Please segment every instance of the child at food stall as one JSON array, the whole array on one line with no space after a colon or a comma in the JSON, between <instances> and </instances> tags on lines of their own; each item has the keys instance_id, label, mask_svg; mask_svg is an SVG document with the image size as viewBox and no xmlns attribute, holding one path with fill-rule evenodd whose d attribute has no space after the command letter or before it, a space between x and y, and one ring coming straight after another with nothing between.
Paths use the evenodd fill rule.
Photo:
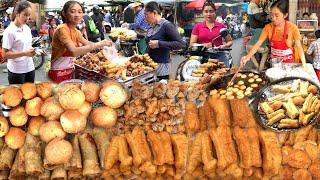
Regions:
<instances>
[{"instance_id":1,"label":"child at food stall","mask_svg":"<svg viewBox=\"0 0 320 180\"><path fill-rule=\"evenodd\" d=\"M268 39L270 43L271 49L271 58L278 58L282 59L284 63L294 63L294 52L293 50L294 46L297 48L302 64L306 70L306 62L304 52L300 41L301 37L300 33L296 25L286 20L288 16L289 5L288 0L276 0L271 6L271 12L272 22L268 24L264 27L260 36L257 42L253 46L246 56L242 57L240 64L240 67L244 66L246 62L250 60L250 59L257 51L261 46L266 39Z\"/></svg>"},{"instance_id":2,"label":"child at food stall","mask_svg":"<svg viewBox=\"0 0 320 180\"><path fill-rule=\"evenodd\" d=\"M35 50L32 46L32 36L31 31L28 25L26 24L31 14L31 5L26 1L20 1L15 7L13 11L12 21L10 24L5 30L3 34L2 50L2 54L3 58L7 60L8 78L9 84L22 84L26 82L34 82L35 74L35 70L33 60L32 58L35 54Z\"/></svg>"},{"instance_id":3,"label":"child at food stall","mask_svg":"<svg viewBox=\"0 0 320 180\"><path fill-rule=\"evenodd\" d=\"M306 53L307 55L312 56L313 56L313 62L312 60L313 66L314 68L318 78L320 81L320 30L316 30L315 33L315 37L316 35L317 40L313 41L310 45Z\"/></svg>"},{"instance_id":4,"label":"child at food stall","mask_svg":"<svg viewBox=\"0 0 320 180\"><path fill-rule=\"evenodd\" d=\"M73 59L78 56L83 55L93 50L107 46L109 46L113 43L109 40L105 40L95 43L89 41L84 38L79 30L77 30L77 26L83 18L83 9L80 3L72 0L65 3L61 12L63 24L59 25L55 31L53 37L52 45L51 68L48 73L48 76L54 81L58 83L72 78L73 70Z\"/></svg>"}]
</instances>

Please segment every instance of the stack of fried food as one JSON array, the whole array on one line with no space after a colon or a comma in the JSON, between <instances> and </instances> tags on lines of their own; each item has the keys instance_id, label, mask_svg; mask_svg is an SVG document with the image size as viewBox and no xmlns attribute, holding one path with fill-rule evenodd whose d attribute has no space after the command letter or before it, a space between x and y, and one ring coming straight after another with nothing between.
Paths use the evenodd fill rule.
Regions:
<instances>
[{"instance_id":1,"label":"stack of fried food","mask_svg":"<svg viewBox=\"0 0 320 180\"><path fill-rule=\"evenodd\" d=\"M230 100L233 99L242 99L247 96L249 96L253 93L257 91L266 83L265 79L259 75L254 73L248 73L239 73L235 79L231 84L231 86L226 87L218 89L214 89L210 91L210 95L219 95L221 99L225 99L225 98Z\"/></svg>"},{"instance_id":2,"label":"stack of fried food","mask_svg":"<svg viewBox=\"0 0 320 180\"><path fill-rule=\"evenodd\" d=\"M157 132L166 131L170 133L185 132L184 119L184 110L189 107L188 104L192 107L197 109L195 102L203 102L206 98L206 94L203 90L199 90L193 83L183 82L173 80L169 80L167 84L158 82L153 85L145 84L144 86L139 80L134 80L131 92L131 96L122 108L119 109L118 114L119 117L117 126L121 133L130 131L136 126L140 126L144 129L147 130L151 129Z\"/></svg>"},{"instance_id":3,"label":"stack of fried food","mask_svg":"<svg viewBox=\"0 0 320 180\"><path fill-rule=\"evenodd\" d=\"M102 49L100 52L96 53L88 53L85 55L76 59L75 62L75 64L77 64L81 66L90 70L93 70L99 72L104 72L107 65L112 64L110 60L107 59L105 55L104 56Z\"/></svg>"},{"instance_id":4,"label":"stack of fried food","mask_svg":"<svg viewBox=\"0 0 320 180\"><path fill-rule=\"evenodd\" d=\"M226 68L223 62L219 62L219 60L215 59L209 59L207 63L202 64L201 63L197 69L193 70L192 75L194 77L202 77L206 74L212 75L215 74L223 75L230 70L228 69L230 68Z\"/></svg>"},{"instance_id":5,"label":"stack of fried food","mask_svg":"<svg viewBox=\"0 0 320 180\"><path fill-rule=\"evenodd\" d=\"M308 82L298 79L293 81L293 83L289 85L272 85L271 90L275 95L266 99L266 101L260 103L259 106L260 111L264 113L267 119L267 125L270 126L276 125L276 127L280 129L287 128L296 128L308 125L311 120L319 113L320 109L320 102L318 96L318 88L314 85Z\"/></svg>"},{"instance_id":6,"label":"stack of fried food","mask_svg":"<svg viewBox=\"0 0 320 180\"><path fill-rule=\"evenodd\" d=\"M137 76L143 74L147 72L152 71L158 68L158 64L153 61L148 54L143 54L145 55L135 55L131 57L129 61L125 64L125 66L127 70L127 76Z\"/></svg>"}]
</instances>

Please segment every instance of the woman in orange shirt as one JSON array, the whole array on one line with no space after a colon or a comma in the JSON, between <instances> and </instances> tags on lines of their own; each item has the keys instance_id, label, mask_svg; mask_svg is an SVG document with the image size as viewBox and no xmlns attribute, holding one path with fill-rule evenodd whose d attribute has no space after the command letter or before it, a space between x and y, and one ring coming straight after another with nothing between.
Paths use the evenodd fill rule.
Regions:
<instances>
[{"instance_id":1,"label":"woman in orange shirt","mask_svg":"<svg viewBox=\"0 0 320 180\"><path fill-rule=\"evenodd\" d=\"M287 0L277 0L272 4L271 9L271 14L272 22L266 25L263 30L257 42L248 53L248 54L241 59L240 66L241 68L253 56L264 41L268 38L270 43L271 49L271 58L281 58L283 63L294 63L294 50L293 52L294 45L298 49L298 53L302 63L305 67L306 62L303 49L300 41L301 37L298 27L294 24L286 20L288 16L288 9L289 9Z\"/></svg>"},{"instance_id":2,"label":"woman in orange shirt","mask_svg":"<svg viewBox=\"0 0 320 180\"><path fill-rule=\"evenodd\" d=\"M64 23L58 26L54 33L53 38L52 45L51 68L48 73L49 77L54 81L58 83L62 81L67 80L72 78L73 70L73 63L74 57L80 56L98 48L101 48L105 46L110 46L113 42L106 40L95 43L88 41L83 37L80 31L76 29L77 26L81 21L83 17L83 9L80 3L76 1L69 1L65 3L63 8L61 12L62 19Z\"/></svg>"}]
</instances>

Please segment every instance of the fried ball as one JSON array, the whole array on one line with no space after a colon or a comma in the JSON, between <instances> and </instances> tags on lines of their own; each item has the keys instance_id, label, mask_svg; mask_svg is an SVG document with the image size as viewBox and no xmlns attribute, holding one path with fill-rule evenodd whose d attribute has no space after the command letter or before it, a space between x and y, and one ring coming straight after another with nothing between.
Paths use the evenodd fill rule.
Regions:
<instances>
[{"instance_id":1,"label":"fried ball","mask_svg":"<svg viewBox=\"0 0 320 180\"><path fill-rule=\"evenodd\" d=\"M259 83L263 81L262 78L257 78L256 81L257 82Z\"/></svg>"},{"instance_id":2,"label":"fried ball","mask_svg":"<svg viewBox=\"0 0 320 180\"><path fill-rule=\"evenodd\" d=\"M258 88L258 84L254 84L256 83L250 85L252 86L250 87L254 88Z\"/></svg>"},{"instance_id":3,"label":"fried ball","mask_svg":"<svg viewBox=\"0 0 320 180\"><path fill-rule=\"evenodd\" d=\"M226 94L227 91L225 90L220 90L219 94L221 95Z\"/></svg>"},{"instance_id":4,"label":"fried ball","mask_svg":"<svg viewBox=\"0 0 320 180\"><path fill-rule=\"evenodd\" d=\"M250 83L252 83L256 80L252 78L251 78L247 81Z\"/></svg>"},{"instance_id":5,"label":"fried ball","mask_svg":"<svg viewBox=\"0 0 320 180\"><path fill-rule=\"evenodd\" d=\"M236 84L240 85L244 85L244 81L240 81Z\"/></svg>"},{"instance_id":6,"label":"fried ball","mask_svg":"<svg viewBox=\"0 0 320 180\"><path fill-rule=\"evenodd\" d=\"M245 85L241 85L240 88L240 90L245 90L247 87Z\"/></svg>"},{"instance_id":7,"label":"fried ball","mask_svg":"<svg viewBox=\"0 0 320 180\"><path fill-rule=\"evenodd\" d=\"M241 76L242 79L246 79L247 77L248 76L244 74L242 75Z\"/></svg>"},{"instance_id":8,"label":"fried ball","mask_svg":"<svg viewBox=\"0 0 320 180\"><path fill-rule=\"evenodd\" d=\"M254 73L249 73L248 77L252 78L253 76L254 78Z\"/></svg>"}]
</instances>

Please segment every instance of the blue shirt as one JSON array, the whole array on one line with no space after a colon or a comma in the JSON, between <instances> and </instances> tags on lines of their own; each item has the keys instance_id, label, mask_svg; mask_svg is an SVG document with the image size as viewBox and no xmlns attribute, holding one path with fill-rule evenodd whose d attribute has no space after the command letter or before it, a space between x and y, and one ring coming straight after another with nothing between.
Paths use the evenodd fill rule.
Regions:
<instances>
[{"instance_id":1,"label":"blue shirt","mask_svg":"<svg viewBox=\"0 0 320 180\"><path fill-rule=\"evenodd\" d=\"M150 25L146 22L145 18L144 11L143 9L141 10L136 14L134 19L134 23L129 24L129 28L134 30L139 29L146 31L148 30L149 26Z\"/></svg>"}]
</instances>

